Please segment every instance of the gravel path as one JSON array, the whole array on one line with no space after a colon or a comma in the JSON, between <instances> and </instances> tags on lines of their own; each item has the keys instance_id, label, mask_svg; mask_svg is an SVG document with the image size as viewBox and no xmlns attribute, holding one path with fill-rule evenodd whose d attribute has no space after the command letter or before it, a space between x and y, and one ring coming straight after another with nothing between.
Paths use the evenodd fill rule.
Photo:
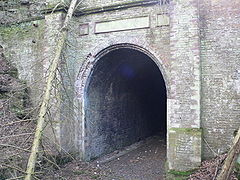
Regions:
<instances>
[{"instance_id":1,"label":"gravel path","mask_svg":"<svg viewBox=\"0 0 240 180\"><path fill-rule=\"evenodd\" d=\"M107 177L102 179L111 180L165 180L164 175L166 156L166 146L164 141L158 136L154 136L143 141L130 146L121 151L117 151L99 159L98 159L92 163L101 169L105 172L105 177Z\"/></svg>"}]
</instances>

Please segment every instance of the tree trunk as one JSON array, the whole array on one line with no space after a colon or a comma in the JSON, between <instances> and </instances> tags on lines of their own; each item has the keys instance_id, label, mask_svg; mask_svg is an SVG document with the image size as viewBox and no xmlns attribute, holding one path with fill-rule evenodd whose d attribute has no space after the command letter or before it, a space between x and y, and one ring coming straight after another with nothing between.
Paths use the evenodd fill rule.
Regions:
<instances>
[{"instance_id":1,"label":"tree trunk","mask_svg":"<svg viewBox=\"0 0 240 180\"><path fill-rule=\"evenodd\" d=\"M233 145L229 151L226 160L225 158L224 164L220 173L218 177L217 176L217 180L228 180L230 176L235 164L239 154L240 150L240 128L239 128L238 132L234 139L233 144Z\"/></svg>"},{"instance_id":2,"label":"tree trunk","mask_svg":"<svg viewBox=\"0 0 240 180\"><path fill-rule=\"evenodd\" d=\"M52 86L53 81L55 77L58 65L60 60L60 56L64 45L67 34L67 27L72 16L77 2L77 0L72 0L65 19L63 26L60 30L58 37L58 41L57 44L54 58L50 66L48 75L46 87L44 92L43 101L42 101L38 116L37 125L36 129L33 143L30 156L28 160L27 168L26 173L25 180L31 180L32 176L34 173L35 166L39 147L40 140L42 136L43 127L46 113L48 108Z\"/></svg>"}]
</instances>

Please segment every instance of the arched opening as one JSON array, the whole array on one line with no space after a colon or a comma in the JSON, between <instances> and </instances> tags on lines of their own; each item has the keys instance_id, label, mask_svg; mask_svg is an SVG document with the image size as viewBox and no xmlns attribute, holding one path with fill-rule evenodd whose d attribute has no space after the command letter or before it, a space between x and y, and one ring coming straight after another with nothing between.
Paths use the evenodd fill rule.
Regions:
<instances>
[{"instance_id":1,"label":"arched opening","mask_svg":"<svg viewBox=\"0 0 240 180\"><path fill-rule=\"evenodd\" d=\"M85 91L85 134L86 138L85 143L85 157L88 159L96 158L102 155L132 144L152 135L159 134L165 141L166 135L166 100L167 96L165 83L162 75L156 63L147 55L137 50L128 48L120 48L111 51L102 56L96 63L88 79L88 84Z\"/></svg>"}]
</instances>

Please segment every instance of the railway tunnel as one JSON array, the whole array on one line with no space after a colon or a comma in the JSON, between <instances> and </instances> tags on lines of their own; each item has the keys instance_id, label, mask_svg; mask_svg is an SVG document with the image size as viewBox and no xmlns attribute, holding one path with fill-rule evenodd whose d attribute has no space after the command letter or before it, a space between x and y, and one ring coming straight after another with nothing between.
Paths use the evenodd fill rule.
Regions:
<instances>
[{"instance_id":1,"label":"railway tunnel","mask_svg":"<svg viewBox=\"0 0 240 180\"><path fill-rule=\"evenodd\" d=\"M146 54L138 50L127 48L118 48L107 53L98 60L94 66L88 81L85 94L85 122L86 134L88 142L85 147L88 159L92 159L129 145L154 135L157 135L166 141L166 99L167 99L165 82L157 64Z\"/></svg>"}]
</instances>

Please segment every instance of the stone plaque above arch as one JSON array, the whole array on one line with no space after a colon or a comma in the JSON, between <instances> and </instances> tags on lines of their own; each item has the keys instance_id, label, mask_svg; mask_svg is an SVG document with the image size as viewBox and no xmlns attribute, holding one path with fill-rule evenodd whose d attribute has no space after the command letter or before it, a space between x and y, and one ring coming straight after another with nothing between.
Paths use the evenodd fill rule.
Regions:
<instances>
[{"instance_id":1,"label":"stone plaque above arch","mask_svg":"<svg viewBox=\"0 0 240 180\"><path fill-rule=\"evenodd\" d=\"M113 21L99 22L95 23L95 33L102 33L120 31L137 29L148 28L150 27L150 17L148 16L144 16L142 17L137 17L125 19L111 20Z\"/></svg>"}]
</instances>

